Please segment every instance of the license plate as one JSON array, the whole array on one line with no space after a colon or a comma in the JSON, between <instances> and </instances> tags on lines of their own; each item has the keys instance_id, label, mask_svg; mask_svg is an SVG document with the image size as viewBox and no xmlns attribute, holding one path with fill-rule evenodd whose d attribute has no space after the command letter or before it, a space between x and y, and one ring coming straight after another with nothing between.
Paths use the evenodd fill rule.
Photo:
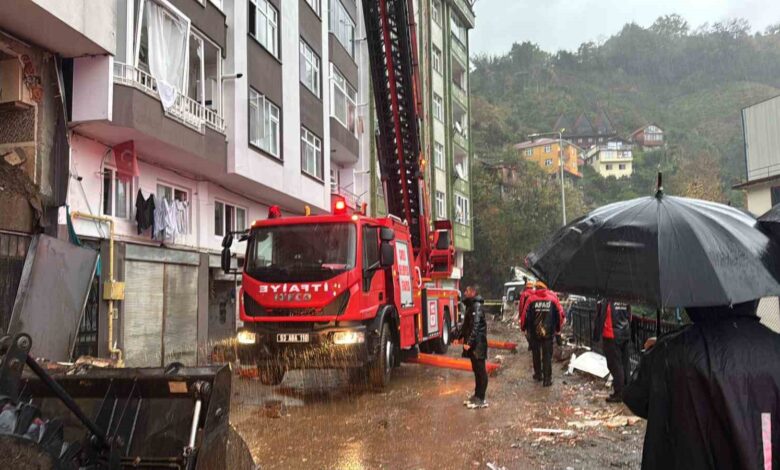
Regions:
<instances>
[{"instance_id":1,"label":"license plate","mask_svg":"<svg viewBox=\"0 0 780 470\"><path fill-rule=\"evenodd\" d=\"M309 343L309 333L283 333L281 334L277 334L277 343Z\"/></svg>"}]
</instances>

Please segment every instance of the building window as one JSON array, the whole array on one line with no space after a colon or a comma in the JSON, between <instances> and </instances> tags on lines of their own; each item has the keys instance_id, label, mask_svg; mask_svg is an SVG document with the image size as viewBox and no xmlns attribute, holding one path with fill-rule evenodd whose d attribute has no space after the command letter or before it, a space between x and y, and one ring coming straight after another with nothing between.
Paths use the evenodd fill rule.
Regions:
<instances>
[{"instance_id":1,"label":"building window","mask_svg":"<svg viewBox=\"0 0 780 470\"><path fill-rule=\"evenodd\" d=\"M330 173L330 184L332 192L336 192L338 187L339 187L338 180L338 172L335 166L336 165L331 164Z\"/></svg>"},{"instance_id":2,"label":"building window","mask_svg":"<svg viewBox=\"0 0 780 470\"><path fill-rule=\"evenodd\" d=\"M183 211L184 217L181 219L177 220L178 228L179 233L186 234L190 233L190 215L189 194L187 190L178 188L164 183L157 183L156 196L157 201L167 200L170 203L174 203L179 206L175 209Z\"/></svg>"},{"instance_id":3,"label":"building window","mask_svg":"<svg viewBox=\"0 0 780 470\"><path fill-rule=\"evenodd\" d=\"M247 228L246 210L243 208L217 201L215 201L215 228L214 232L216 236L225 236L228 232L244 230Z\"/></svg>"},{"instance_id":4,"label":"building window","mask_svg":"<svg viewBox=\"0 0 780 470\"><path fill-rule=\"evenodd\" d=\"M442 97L435 93L434 92L433 101L433 116L440 121L443 121L444 112L443 109L443 102Z\"/></svg>"},{"instance_id":5,"label":"building window","mask_svg":"<svg viewBox=\"0 0 780 470\"><path fill-rule=\"evenodd\" d=\"M300 80L315 96L320 97L320 58L301 38L300 43Z\"/></svg>"},{"instance_id":6,"label":"building window","mask_svg":"<svg viewBox=\"0 0 780 470\"><path fill-rule=\"evenodd\" d=\"M442 72L442 52L435 44L432 48L432 66L433 70L441 74Z\"/></svg>"},{"instance_id":7,"label":"building window","mask_svg":"<svg viewBox=\"0 0 780 470\"><path fill-rule=\"evenodd\" d=\"M303 127L301 129L301 143L302 147L301 158L301 166L303 172L320 180L323 179L322 140L307 129Z\"/></svg>"},{"instance_id":8,"label":"building window","mask_svg":"<svg viewBox=\"0 0 780 470\"><path fill-rule=\"evenodd\" d=\"M278 12L274 6L267 0L249 0L248 26L249 32L257 41L275 57L279 58L278 43Z\"/></svg>"},{"instance_id":9,"label":"building window","mask_svg":"<svg viewBox=\"0 0 780 470\"><path fill-rule=\"evenodd\" d=\"M619 170L624 170L626 169L626 165L624 164L619 164L618 166Z\"/></svg>"},{"instance_id":10,"label":"building window","mask_svg":"<svg viewBox=\"0 0 780 470\"><path fill-rule=\"evenodd\" d=\"M605 169L608 171L612 170L612 166L614 165L611 164L606 164Z\"/></svg>"},{"instance_id":11,"label":"building window","mask_svg":"<svg viewBox=\"0 0 780 470\"><path fill-rule=\"evenodd\" d=\"M198 103L219 113L221 109L221 49L197 31L191 28L189 43L189 62L187 70L187 96Z\"/></svg>"},{"instance_id":12,"label":"building window","mask_svg":"<svg viewBox=\"0 0 780 470\"><path fill-rule=\"evenodd\" d=\"M306 0L306 3L312 8L315 13L319 16L321 15L321 0Z\"/></svg>"},{"instance_id":13,"label":"building window","mask_svg":"<svg viewBox=\"0 0 780 470\"><path fill-rule=\"evenodd\" d=\"M455 168L456 176L464 181L468 181L469 176L469 171L468 158L464 156L455 156Z\"/></svg>"},{"instance_id":14,"label":"building window","mask_svg":"<svg viewBox=\"0 0 780 470\"><path fill-rule=\"evenodd\" d=\"M433 20L437 25L441 26L442 22L442 7L441 0L433 0L431 8L431 15Z\"/></svg>"},{"instance_id":15,"label":"building window","mask_svg":"<svg viewBox=\"0 0 780 470\"><path fill-rule=\"evenodd\" d=\"M526 156L532 156L533 154L533 150L532 148L528 148L524 150L525 157Z\"/></svg>"},{"instance_id":16,"label":"building window","mask_svg":"<svg viewBox=\"0 0 780 470\"><path fill-rule=\"evenodd\" d=\"M340 0L331 0L330 21L330 30L342 45L346 49L350 56L354 57L354 41L355 23L343 5Z\"/></svg>"},{"instance_id":17,"label":"building window","mask_svg":"<svg viewBox=\"0 0 780 470\"><path fill-rule=\"evenodd\" d=\"M331 82L332 86L331 93L331 115L349 130L354 133L356 132L356 100L357 94L355 90L331 62Z\"/></svg>"},{"instance_id":18,"label":"building window","mask_svg":"<svg viewBox=\"0 0 780 470\"><path fill-rule=\"evenodd\" d=\"M552 146L550 145L545 145L544 148L544 153L550 153L552 150Z\"/></svg>"},{"instance_id":19,"label":"building window","mask_svg":"<svg viewBox=\"0 0 780 470\"><path fill-rule=\"evenodd\" d=\"M446 219L447 216L446 211L445 198L445 194L440 191L436 191L435 199L436 211L436 219Z\"/></svg>"},{"instance_id":20,"label":"building window","mask_svg":"<svg viewBox=\"0 0 780 470\"><path fill-rule=\"evenodd\" d=\"M546 159L544 163L545 166L552 166L553 162L553 160L551 159Z\"/></svg>"},{"instance_id":21,"label":"building window","mask_svg":"<svg viewBox=\"0 0 780 470\"><path fill-rule=\"evenodd\" d=\"M116 170L113 168L105 167L103 173L103 180L102 205L104 215L124 219L129 218L131 213L130 202L131 185L130 181L123 180L118 178Z\"/></svg>"},{"instance_id":22,"label":"building window","mask_svg":"<svg viewBox=\"0 0 780 470\"><path fill-rule=\"evenodd\" d=\"M456 222L465 225L470 225L470 215L469 200L463 196L457 194L455 195L456 205Z\"/></svg>"},{"instance_id":23,"label":"building window","mask_svg":"<svg viewBox=\"0 0 780 470\"><path fill-rule=\"evenodd\" d=\"M453 37L458 40L461 44L466 45L467 41L467 31L466 27L462 23L460 19L453 13L451 16L451 32Z\"/></svg>"},{"instance_id":24,"label":"building window","mask_svg":"<svg viewBox=\"0 0 780 470\"><path fill-rule=\"evenodd\" d=\"M249 140L251 144L256 146L273 156L279 158L280 124L280 109L265 97L265 96L250 88L249 99Z\"/></svg>"},{"instance_id":25,"label":"building window","mask_svg":"<svg viewBox=\"0 0 780 470\"><path fill-rule=\"evenodd\" d=\"M438 142L434 142L434 159L436 168L444 170L445 168L444 146Z\"/></svg>"}]
</instances>

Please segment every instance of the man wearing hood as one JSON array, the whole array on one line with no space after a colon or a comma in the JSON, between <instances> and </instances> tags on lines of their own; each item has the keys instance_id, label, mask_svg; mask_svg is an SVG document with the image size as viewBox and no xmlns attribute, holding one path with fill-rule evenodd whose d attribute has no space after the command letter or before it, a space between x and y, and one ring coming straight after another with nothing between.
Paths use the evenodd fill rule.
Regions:
<instances>
[{"instance_id":1,"label":"man wearing hood","mask_svg":"<svg viewBox=\"0 0 780 470\"><path fill-rule=\"evenodd\" d=\"M556 294L548 289L544 282L536 282L536 290L527 298L521 317L521 330L528 333L528 338L532 353L534 373L533 378L537 381L543 381L543 386L547 387L552 385L552 362L553 340L556 335L560 334L564 321L564 312Z\"/></svg>"},{"instance_id":2,"label":"man wearing hood","mask_svg":"<svg viewBox=\"0 0 780 470\"><path fill-rule=\"evenodd\" d=\"M488 406L485 397L488 381L488 377L486 369L487 349L487 328L485 316L482 307L484 302L476 286L468 286L465 291L463 303L466 309L461 334L464 344L462 356L470 358L475 379L475 391L473 396L463 403L470 408L484 408Z\"/></svg>"},{"instance_id":3,"label":"man wearing hood","mask_svg":"<svg viewBox=\"0 0 780 470\"><path fill-rule=\"evenodd\" d=\"M692 324L660 338L642 358L632 380L624 391L623 402L637 415L647 420L642 463L642 469L683 469L687 470L724 468L765 469L780 468L780 362L780 336L761 324L756 314L757 300L728 307L686 308Z\"/></svg>"}]
</instances>

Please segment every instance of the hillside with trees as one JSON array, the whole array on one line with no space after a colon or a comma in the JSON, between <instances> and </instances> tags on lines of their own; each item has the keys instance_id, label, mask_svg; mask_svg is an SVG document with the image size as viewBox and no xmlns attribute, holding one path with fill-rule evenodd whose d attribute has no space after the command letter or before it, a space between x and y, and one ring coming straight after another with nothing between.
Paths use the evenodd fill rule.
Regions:
<instances>
[{"instance_id":1,"label":"hillside with trees","mask_svg":"<svg viewBox=\"0 0 780 470\"><path fill-rule=\"evenodd\" d=\"M584 177L566 191L571 201L570 220L588 209L614 201L652 194L658 169L663 171L667 193L707 199L742 206L743 194L730 188L745 178L744 142L742 136L741 109L780 94L780 25L755 33L743 19L692 28L680 15L660 16L648 29L631 23L602 43L584 43L575 51L546 52L530 42L516 43L505 56L475 56L470 77L472 138L476 168L505 161L527 173L530 187L549 186L538 180L545 177L526 169L526 162L506 150L532 133L551 131L559 115L591 114L597 107L606 110L620 135L628 136L635 128L654 122L666 130L666 148L650 152L635 151L633 176L620 180L602 177L590 168L583 169ZM559 194L525 194L521 197L553 198L500 212L502 217L486 217L484 210L499 204L511 205L511 201L496 202L494 188L501 185L499 174L491 170L478 175L487 179L478 182L474 173L475 243L485 248L488 235L515 231L529 223L541 228L502 244L489 259L482 260L482 251L467 255L467 277L481 280L491 291L504 281L511 265L521 262L525 254L560 225ZM545 206L551 223L540 223L534 212Z\"/></svg>"}]
</instances>

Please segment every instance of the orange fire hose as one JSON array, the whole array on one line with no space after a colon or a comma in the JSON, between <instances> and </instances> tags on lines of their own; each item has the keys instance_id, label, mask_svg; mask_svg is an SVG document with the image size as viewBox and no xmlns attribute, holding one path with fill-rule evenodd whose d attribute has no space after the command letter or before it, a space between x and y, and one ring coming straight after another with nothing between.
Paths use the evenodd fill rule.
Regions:
<instances>
[{"instance_id":1,"label":"orange fire hose","mask_svg":"<svg viewBox=\"0 0 780 470\"><path fill-rule=\"evenodd\" d=\"M446 368L458 370L471 371L472 369L470 360L461 358L454 358L446 356L433 355L420 353L416 358L410 358L405 360L405 362L434 366L435 367ZM492 376L495 375L499 368L499 364L491 362L486 362L486 367L488 374Z\"/></svg>"},{"instance_id":2,"label":"orange fire hose","mask_svg":"<svg viewBox=\"0 0 780 470\"><path fill-rule=\"evenodd\" d=\"M517 352L518 344L514 342L506 342L494 340L488 340L488 347L498 349L508 350L512 352ZM456 340L451 344L461 344L464 342L461 340Z\"/></svg>"}]
</instances>

